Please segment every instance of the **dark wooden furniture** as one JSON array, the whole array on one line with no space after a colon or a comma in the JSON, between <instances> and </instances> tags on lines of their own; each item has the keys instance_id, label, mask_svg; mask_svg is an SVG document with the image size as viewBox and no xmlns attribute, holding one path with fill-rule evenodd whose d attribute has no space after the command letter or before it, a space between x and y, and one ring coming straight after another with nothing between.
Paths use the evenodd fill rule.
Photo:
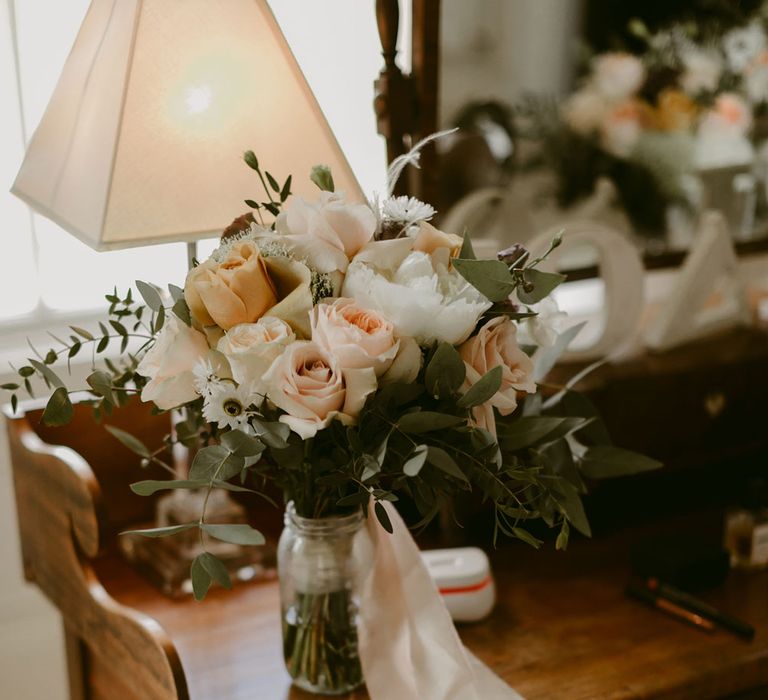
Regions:
<instances>
[{"instance_id":1,"label":"dark wooden furniture","mask_svg":"<svg viewBox=\"0 0 768 700\"><path fill-rule=\"evenodd\" d=\"M165 599L115 554L115 533L133 519L145 519L152 502L131 496L126 484L144 476L132 456L100 427L91 423L88 409L79 405L75 422L66 428L42 428L39 408L6 420L10 438L25 572L60 610L66 627L72 699L81 700L197 700L308 699L307 695L292 689L281 662L277 583L243 584L231 592L215 590L203 604ZM628 545L648 533L647 526L591 541L576 541L567 553L536 552L519 543L509 543L493 554L501 601L490 621L460 629L467 646L528 699L611 700L650 698L709 700L750 692L752 697L768 697L768 574L733 576L709 599L758 627L757 638L750 644L721 631L708 636L625 598L622 592L628 574ZM109 421L143 435L150 442L165 432L167 424L135 405ZM721 513L713 512L653 525L656 532L691 530L716 536ZM349 698L366 698L363 691Z\"/></svg>"}]
</instances>

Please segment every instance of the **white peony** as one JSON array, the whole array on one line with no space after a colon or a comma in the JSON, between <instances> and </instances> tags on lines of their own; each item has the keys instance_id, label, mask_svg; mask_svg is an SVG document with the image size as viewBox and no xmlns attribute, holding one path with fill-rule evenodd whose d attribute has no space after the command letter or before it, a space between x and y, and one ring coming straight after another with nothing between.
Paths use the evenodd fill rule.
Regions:
<instances>
[{"instance_id":1,"label":"white peony","mask_svg":"<svg viewBox=\"0 0 768 700\"><path fill-rule=\"evenodd\" d=\"M343 296L354 298L363 306L379 311L393 323L398 336L411 336L424 345L436 340L457 344L462 342L470 335L482 313L490 307L491 303L450 266L448 248L443 256L413 250L413 239L405 238L371 243L350 263L342 289Z\"/></svg>"},{"instance_id":2,"label":"white peony","mask_svg":"<svg viewBox=\"0 0 768 700\"><path fill-rule=\"evenodd\" d=\"M198 395L195 386L195 366L208 355L209 347L205 337L202 333L186 325L174 315L170 315L166 321L154 344L141 361L135 373L150 379L142 391L141 397L144 402L153 401L160 409L167 410L197 399Z\"/></svg>"}]
</instances>

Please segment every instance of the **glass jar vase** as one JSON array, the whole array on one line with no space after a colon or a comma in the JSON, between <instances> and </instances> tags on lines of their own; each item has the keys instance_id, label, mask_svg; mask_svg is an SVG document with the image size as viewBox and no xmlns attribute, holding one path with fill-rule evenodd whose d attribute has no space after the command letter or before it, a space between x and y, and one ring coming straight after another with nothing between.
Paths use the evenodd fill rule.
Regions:
<instances>
[{"instance_id":1,"label":"glass jar vase","mask_svg":"<svg viewBox=\"0 0 768 700\"><path fill-rule=\"evenodd\" d=\"M363 516L361 512L341 517L305 518L297 514L293 503L288 503L285 515L285 526L278 545L278 570L280 586L284 660L295 685L309 692L328 695L343 694L361 685L363 678L358 652L356 623L359 606L359 589L360 575L370 565L371 547L367 531L363 526Z\"/></svg>"}]
</instances>

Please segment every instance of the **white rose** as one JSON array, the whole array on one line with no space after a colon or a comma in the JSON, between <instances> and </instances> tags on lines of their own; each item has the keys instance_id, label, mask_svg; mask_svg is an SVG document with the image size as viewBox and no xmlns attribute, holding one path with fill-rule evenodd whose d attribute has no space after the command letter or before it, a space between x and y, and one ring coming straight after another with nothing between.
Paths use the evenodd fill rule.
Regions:
<instances>
[{"instance_id":1,"label":"white rose","mask_svg":"<svg viewBox=\"0 0 768 700\"><path fill-rule=\"evenodd\" d=\"M322 192L318 202L312 203L300 198L293 199L284 212L279 215L276 222L277 240L286 244L297 257L311 261L312 266L320 272L345 271L350 259L373 238L377 224L377 217L367 204L348 204L341 193Z\"/></svg>"},{"instance_id":2,"label":"white rose","mask_svg":"<svg viewBox=\"0 0 768 700\"><path fill-rule=\"evenodd\" d=\"M518 337L521 344L526 345L534 345L546 348L552 347L561 333L565 330L564 323L568 315L560 309L556 301L551 297L546 297L542 301L528 307L538 315L526 319L518 328Z\"/></svg>"},{"instance_id":3,"label":"white rose","mask_svg":"<svg viewBox=\"0 0 768 700\"><path fill-rule=\"evenodd\" d=\"M439 256L413 250L413 239L404 238L371 243L349 264L342 291L343 296L356 299L362 306L379 311L392 322L398 335L412 337L423 344L441 340L457 345L470 335L482 313L492 304L455 270L439 261Z\"/></svg>"},{"instance_id":4,"label":"white rose","mask_svg":"<svg viewBox=\"0 0 768 700\"><path fill-rule=\"evenodd\" d=\"M311 316L312 340L334 355L342 369L359 369L371 367L378 377L389 369L398 353L400 342L396 337L393 324L378 312L363 307L351 299L341 298L329 303L321 303L314 308Z\"/></svg>"},{"instance_id":5,"label":"white rose","mask_svg":"<svg viewBox=\"0 0 768 700\"><path fill-rule=\"evenodd\" d=\"M641 61L636 57L630 54L621 52L610 52L596 56L593 62L592 84L597 91L606 97L613 100L619 100L627 98L635 94L642 85L645 79L645 70Z\"/></svg>"},{"instance_id":6,"label":"white rose","mask_svg":"<svg viewBox=\"0 0 768 700\"><path fill-rule=\"evenodd\" d=\"M232 327L219 341L217 348L229 361L233 377L238 384L250 386L253 391L262 393L262 378L273 362L296 337L291 327L283 320L273 317L263 317L255 323L241 324Z\"/></svg>"},{"instance_id":7,"label":"white rose","mask_svg":"<svg viewBox=\"0 0 768 700\"><path fill-rule=\"evenodd\" d=\"M195 366L208 355L209 347L205 336L200 332L186 325L172 314L166 321L153 346L142 359L136 370L137 374L151 379L142 390L141 399L146 402L153 401L160 409L167 410L197 399L198 395L195 386Z\"/></svg>"}]
</instances>

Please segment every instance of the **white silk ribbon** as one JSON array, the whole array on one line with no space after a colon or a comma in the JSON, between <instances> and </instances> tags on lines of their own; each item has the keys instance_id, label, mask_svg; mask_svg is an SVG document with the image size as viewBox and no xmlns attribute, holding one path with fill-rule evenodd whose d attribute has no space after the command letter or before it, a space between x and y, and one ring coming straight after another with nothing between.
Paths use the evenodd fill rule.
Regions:
<instances>
[{"instance_id":1,"label":"white silk ribbon","mask_svg":"<svg viewBox=\"0 0 768 700\"><path fill-rule=\"evenodd\" d=\"M394 530L393 535L386 532L378 521L371 505L367 526L373 549L372 566L362 575L358 623L359 651L364 676L371 700L523 700L521 696L496 675L463 645L441 596L422 559L418 547L393 505L384 503Z\"/></svg>"}]
</instances>

